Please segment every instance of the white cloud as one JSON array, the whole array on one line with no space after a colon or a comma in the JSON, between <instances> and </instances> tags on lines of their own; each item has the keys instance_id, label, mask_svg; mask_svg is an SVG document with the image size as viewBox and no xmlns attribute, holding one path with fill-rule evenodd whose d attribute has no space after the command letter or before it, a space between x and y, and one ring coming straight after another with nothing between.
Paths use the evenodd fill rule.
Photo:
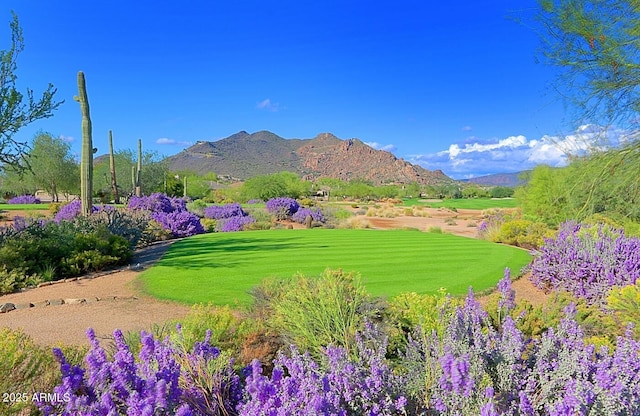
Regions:
<instances>
[{"instance_id":1,"label":"white cloud","mask_svg":"<svg viewBox=\"0 0 640 416\"><path fill-rule=\"evenodd\" d=\"M184 147L192 145L194 143L187 141L179 141L174 139L164 138L160 138L156 140L156 144L165 145L173 145L180 146Z\"/></svg>"},{"instance_id":2,"label":"white cloud","mask_svg":"<svg viewBox=\"0 0 640 416\"><path fill-rule=\"evenodd\" d=\"M274 112L277 112L279 109L279 104L277 103L272 103L270 99L268 98L264 100L257 103L256 108L263 110Z\"/></svg>"},{"instance_id":3,"label":"white cloud","mask_svg":"<svg viewBox=\"0 0 640 416\"><path fill-rule=\"evenodd\" d=\"M59 135L59 139L63 141L63 142L70 143L74 142L75 138L71 136Z\"/></svg>"},{"instance_id":4,"label":"white cloud","mask_svg":"<svg viewBox=\"0 0 640 416\"><path fill-rule=\"evenodd\" d=\"M465 143L452 143L448 149L429 154L412 155L406 158L410 162L418 164L430 170L440 169L450 176L456 178L464 178L494 173L509 172L515 172L532 168L539 164L547 164L551 166L563 166L567 164L567 154L582 154L594 149L601 149L624 142L631 135L627 132L614 129L603 129L593 125L585 125L579 127L574 133L563 136L557 136L545 135L538 139L528 139L522 135L512 136L487 143L475 138Z\"/></svg>"},{"instance_id":5,"label":"white cloud","mask_svg":"<svg viewBox=\"0 0 640 416\"><path fill-rule=\"evenodd\" d=\"M394 152L396 150L396 146L392 144L388 144L384 145L380 143L376 142L363 142L368 146L378 150L382 150L390 152Z\"/></svg>"},{"instance_id":6,"label":"white cloud","mask_svg":"<svg viewBox=\"0 0 640 416\"><path fill-rule=\"evenodd\" d=\"M468 126L464 126L461 130L465 132L467 132L472 131L472 127L467 125Z\"/></svg>"}]
</instances>

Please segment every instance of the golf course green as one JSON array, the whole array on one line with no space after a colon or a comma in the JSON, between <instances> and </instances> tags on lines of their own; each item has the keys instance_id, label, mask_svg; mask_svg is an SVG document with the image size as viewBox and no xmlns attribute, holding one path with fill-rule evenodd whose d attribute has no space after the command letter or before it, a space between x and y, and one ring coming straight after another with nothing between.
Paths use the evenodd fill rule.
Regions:
<instances>
[{"instance_id":1,"label":"golf course green","mask_svg":"<svg viewBox=\"0 0 640 416\"><path fill-rule=\"evenodd\" d=\"M248 291L266 277L289 278L298 273L309 276L318 275L327 268L358 272L361 276L366 288L371 294L390 297L404 292L435 293L442 287L454 295L463 295L471 287L478 292L492 287L502 278L505 267L510 267L514 276L530 261L530 255L524 250L480 240L451 235L405 230L303 229L299 230L274 230L203 234L175 242L159 262L140 276L143 290L154 297L186 303L211 303L221 305L248 305L251 300Z\"/></svg>"}]
</instances>

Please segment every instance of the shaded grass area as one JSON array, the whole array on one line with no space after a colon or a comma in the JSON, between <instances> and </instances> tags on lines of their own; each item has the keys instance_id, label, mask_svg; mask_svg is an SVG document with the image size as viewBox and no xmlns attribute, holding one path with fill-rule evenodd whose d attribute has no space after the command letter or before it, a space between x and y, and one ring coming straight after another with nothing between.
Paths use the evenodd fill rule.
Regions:
<instances>
[{"instance_id":1,"label":"shaded grass area","mask_svg":"<svg viewBox=\"0 0 640 416\"><path fill-rule=\"evenodd\" d=\"M289 278L297 273L316 276L328 268L359 272L368 291L374 295L393 296L404 292L435 293L444 286L450 294L459 295L466 294L470 286L477 292L493 287L502 278L505 267L510 267L515 275L530 261L529 253L520 249L488 242L445 234L436 234L400 230L305 229L301 230L275 230L204 234L182 240L173 244L158 263L152 268L142 273L140 278L144 292L156 297L187 303L211 302L222 305L248 305L250 301L249 290L266 277Z\"/></svg>"},{"instance_id":2,"label":"shaded grass area","mask_svg":"<svg viewBox=\"0 0 640 416\"><path fill-rule=\"evenodd\" d=\"M520 206L519 200L514 198L488 199L475 198L473 199L447 199L439 201L427 201L414 198L410 199L404 200L404 205L407 206L421 205L426 207L437 208L441 207L461 209L468 209L481 210L495 208L516 208Z\"/></svg>"}]
</instances>

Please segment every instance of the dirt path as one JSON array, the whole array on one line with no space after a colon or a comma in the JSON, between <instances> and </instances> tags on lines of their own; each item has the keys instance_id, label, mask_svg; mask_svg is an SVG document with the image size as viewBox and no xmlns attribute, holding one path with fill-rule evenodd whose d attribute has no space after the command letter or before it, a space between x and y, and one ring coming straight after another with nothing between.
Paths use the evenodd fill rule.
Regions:
<instances>
[{"instance_id":1,"label":"dirt path","mask_svg":"<svg viewBox=\"0 0 640 416\"><path fill-rule=\"evenodd\" d=\"M9 302L20 308L6 313L0 313L0 327L21 328L37 342L46 345L58 343L81 345L87 345L85 332L90 326L100 338L108 338L116 328L124 331L148 329L154 324L161 324L172 319L177 319L187 314L190 308L184 305L159 300L141 295L134 285L140 270L134 270L139 263L142 270L161 257L169 245L167 242L148 247L138 252L132 262L133 268L116 271L89 278L31 289L18 293L0 296L0 305ZM36 305L29 308L29 304Z\"/></svg>"}]
</instances>

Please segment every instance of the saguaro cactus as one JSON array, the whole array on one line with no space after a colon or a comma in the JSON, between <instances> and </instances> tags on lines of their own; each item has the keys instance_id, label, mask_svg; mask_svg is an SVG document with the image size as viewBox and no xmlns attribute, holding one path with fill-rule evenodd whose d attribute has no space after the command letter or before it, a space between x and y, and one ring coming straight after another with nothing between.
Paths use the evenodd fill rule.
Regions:
<instances>
[{"instance_id":1,"label":"saguaro cactus","mask_svg":"<svg viewBox=\"0 0 640 416\"><path fill-rule=\"evenodd\" d=\"M90 113L85 81L84 73L80 70L77 75L78 91L78 95L73 98L79 102L82 116L82 139L81 166L81 213L85 216L90 216L92 209L92 192L93 170L93 155L94 151L92 143L92 127L90 117Z\"/></svg>"},{"instance_id":2,"label":"saguaro cactus","mask_svg":"<svg viewBox=\"0 0 640 416\"><path fill-rule=\"evenodd\" d=\"M116 177L115 162L115 158L113 148L113 141L112 132L113 131L109 130L108 134L110 158L110 165L111 183L114 200L114 203L119 204L119 195L117 185Z\"/></svg>"},{"instance_id":3,"label":"saguaro cactus","mask_svg":"<svg viewBox=\"0 0 640 416\"><path fill-rule=\"evenodd\" d=\"M138 152L137 169L135 181L135 192L136 196L140 197L142 196L141 183L142 156L142 141L140 138L138 141Z\"/></svg>"}]
</instances>

